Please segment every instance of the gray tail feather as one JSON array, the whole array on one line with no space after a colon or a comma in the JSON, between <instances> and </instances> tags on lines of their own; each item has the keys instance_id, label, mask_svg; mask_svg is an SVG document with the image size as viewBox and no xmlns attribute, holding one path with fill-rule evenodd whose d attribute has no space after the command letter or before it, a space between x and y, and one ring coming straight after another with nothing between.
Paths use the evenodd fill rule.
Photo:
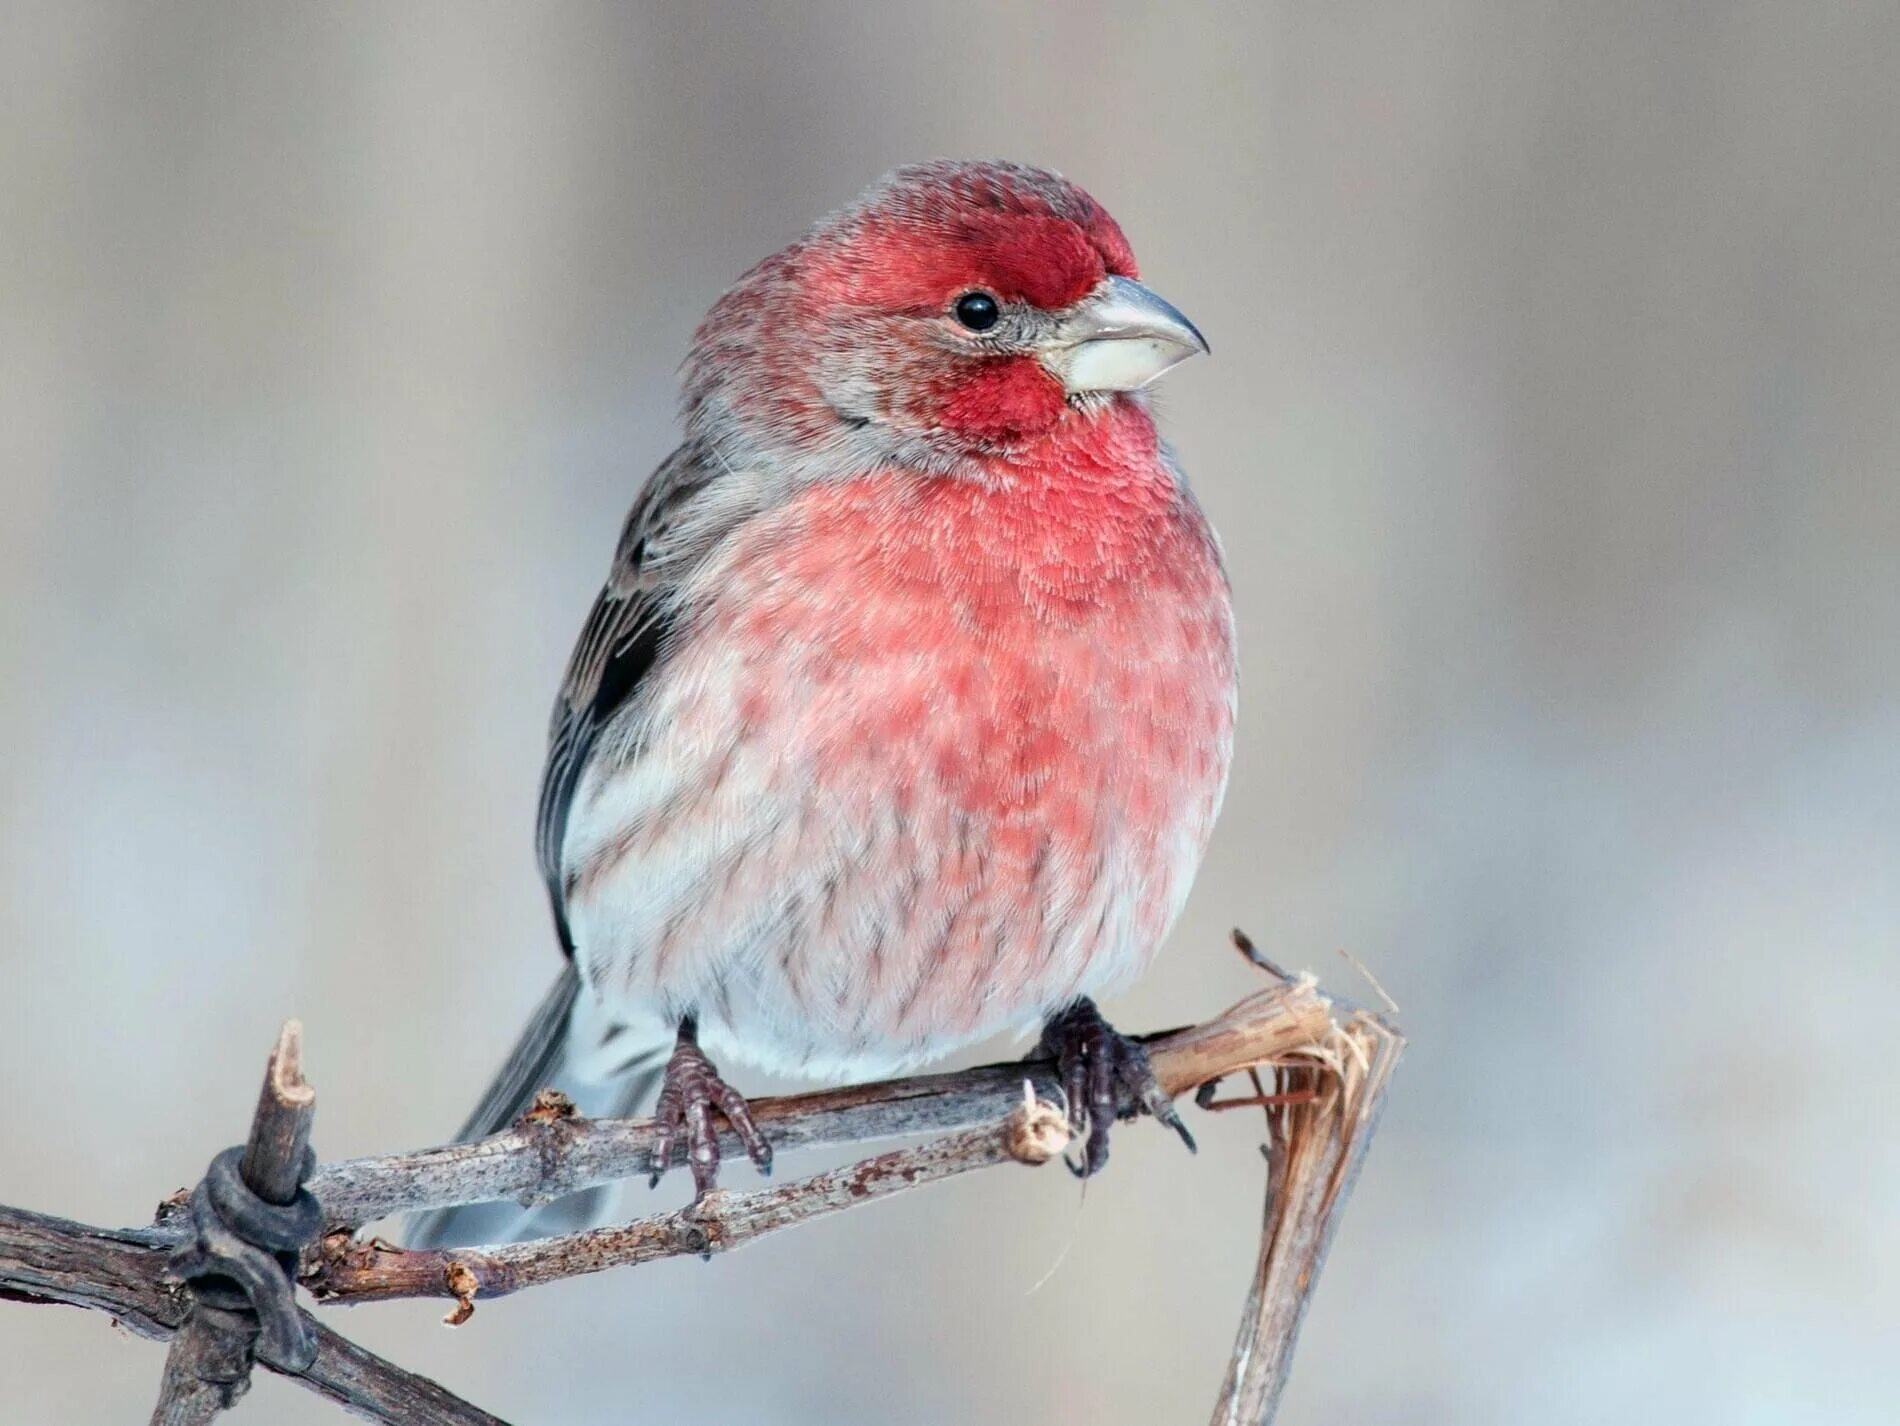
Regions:
<instances>
[{"instance_id":1,"label":"gray tail feather","mask_svg":"<svg viewBox=\"0 0 1900 1426\"><path fill-rule=\"evenodd\" d=\"M456 1137L466 1143L501 1131L516 1121L543 1087L562 1090L586 1117L622 1117L632 1114L658 1083L671 1042L664 1037L628 1035L624 1026L602 1024L581 994L578 973L570 960L530 1019L504 1065ZM401 1237L413 1249L517 1241L596 1225L610 1217L619 1186L603 1184L530 1209L509 1200L419 1213Z\"/></svg>"},{"instance_id":2,"label":"gray tail feather","mask_svg":"<svg viewBox=\"0 0 1900 1426\"><path fill-rule=\"evenodd\" d=\"M562 1055L569 1022L581 987L574 960L568 959L556 981L532 1015L509 1056L472 1113L457 1132L456 1142L469 1142L502 1131L524 1112L540 1089L552 1085Z\"/></svg>"}]
</instances>

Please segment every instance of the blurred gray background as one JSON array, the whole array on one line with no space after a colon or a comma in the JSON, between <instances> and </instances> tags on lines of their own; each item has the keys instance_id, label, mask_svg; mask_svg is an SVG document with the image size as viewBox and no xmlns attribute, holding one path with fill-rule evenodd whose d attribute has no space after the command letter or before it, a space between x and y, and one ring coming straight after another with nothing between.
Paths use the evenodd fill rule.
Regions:
<instances>
[{"instance_id":1,"label":"blurred gray background","mask_svg":"<svg viewBox=\"0 0 1900 1426\"><path fill-rule=\"evenodd\" d=\"M1892 1053L1900 959L1900 11L1888 3L1039 5L6 5L0 58L0 1200L104 1222L138 1221L242 1130L279 1019L304 1017L326 1157L421 1146L451 1131L556 962L529 842L546 707L636 484L672 444L673 371L698 315L735 275L894 163L933 155L1017 157L1069 172L1119 216L1153 284L1204 325L1216 353L1165 383L1165 421L1230 551L1246 662L1240 750L1225 816L1186 919L1149 980L1109 1010L1133 1028L1195 1019L1251 988L1227 927L1363 996L1338 947L1366 961L1402 1004L1413 1047L1313 1310L1282 1419L1290 1423L1892 1422L1900 1394L1900 1057ZM987 1174L807 1228L710 1265L669 1263L497 1301L452 1334L433 1303L363 1307L340 1326L520 1422L1191 1422L1205 1418L1250 1270L1262 1184L1256 1121L1199 1122L1201 1156L1134 1129L1085 1199L1065 1174ZM0 1304L0 1418L24 1425L144 1420L161 1354L85 1314ZM262 1379L239 1419L311 1424L339 1418L294 1386Z\"/></svg>"}]
</instances>

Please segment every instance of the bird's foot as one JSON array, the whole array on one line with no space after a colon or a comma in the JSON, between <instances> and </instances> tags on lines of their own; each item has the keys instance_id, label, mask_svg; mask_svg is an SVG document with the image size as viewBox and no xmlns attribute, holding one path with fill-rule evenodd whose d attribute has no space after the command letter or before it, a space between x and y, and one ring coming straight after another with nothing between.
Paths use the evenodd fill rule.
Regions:
<instances>
[{"instance_id":1,"label":"bird's foot","mask_svg":"<svg viewBox=\"0 0 1900 1426\"><path fill-rule=\"evenodd\" d=\"M657 1185L672 1160L675 1143L683 1140L698 1199L715 1187L720 1163L719 1136L712 1117L715 1108L728 1120L760 1173L770 1175L773 1151L753 1120L746 1099L723 1080L697 1042L696 1028L690 1020L681 1025L675 1050L667 1065L655 1110L656 1132L649 1159L650 1186Z\"/></svg>"},{"instance_id":2,"label":"bird's foot","mask_svg":"<svg viewBox=\"0 0 1900 1426\"><path fill-rule=\"evenodd\" d=\"M1081 1162L1068 1164L1078 1178L1098 1174L1108 1161L1110 1125L1118 1115L1131 1118L1144 1109L1176 1132L1191 1152L1196 1149L1194 1139L1153 1072L1146 1053L1138 1043L1110 1027L1090 999L1081 998L1048 1020L1034 1057L1054 1059L1067 1101L1070 1126L1079 1134L1086 1130L1087 1138ZM1130 1107L1121 1109L1125 1097Z\"/></svg>"}]
</instances>

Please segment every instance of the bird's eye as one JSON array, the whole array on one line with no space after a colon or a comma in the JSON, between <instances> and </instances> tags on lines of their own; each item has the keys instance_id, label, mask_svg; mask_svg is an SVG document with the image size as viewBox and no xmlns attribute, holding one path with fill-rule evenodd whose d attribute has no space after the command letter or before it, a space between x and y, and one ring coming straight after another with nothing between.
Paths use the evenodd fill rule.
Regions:
<instances>
[{"instance_id":1,"label":"bird's eye","mask_svg":"<svg viewBox=\"0 0 1900 1426\"><path fill-rule=\"evenodd\" d=\"M954 315L961 325L973 331L984 331L994 326L999 319L1000 313L996 299L986 292L972 291L961 296L955 304Z\"/></svg>"}]
</instances>

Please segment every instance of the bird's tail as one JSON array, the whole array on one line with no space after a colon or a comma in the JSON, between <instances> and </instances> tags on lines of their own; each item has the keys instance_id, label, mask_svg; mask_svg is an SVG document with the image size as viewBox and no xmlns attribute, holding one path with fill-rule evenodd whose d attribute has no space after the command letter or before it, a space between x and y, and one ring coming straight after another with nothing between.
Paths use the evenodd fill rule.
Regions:
<instances>
[{"instance_id":1,"label":"bird's tail","mask_svg":"<svg viewBox=\"0 0 1900 1426\"><path fill-rule=\"evenodd\" d=\"M673 1037L658 1025L637 1028L604 1018L592 996L582 995L578 973L571 959L533 1014L497 1075L457 1135L457 1142L469 1142L499 1132L515 1122L544 1087L561 1091L585 1117L618 1117L632 1114L659 1082ZM414 1248L500 1243L597 1226L610 1216L618 1192L615 1185L580 1191L534 1209L506 1201L435 1210L417 1216L402 1236Z\"/></svg>"}]
</instances>

